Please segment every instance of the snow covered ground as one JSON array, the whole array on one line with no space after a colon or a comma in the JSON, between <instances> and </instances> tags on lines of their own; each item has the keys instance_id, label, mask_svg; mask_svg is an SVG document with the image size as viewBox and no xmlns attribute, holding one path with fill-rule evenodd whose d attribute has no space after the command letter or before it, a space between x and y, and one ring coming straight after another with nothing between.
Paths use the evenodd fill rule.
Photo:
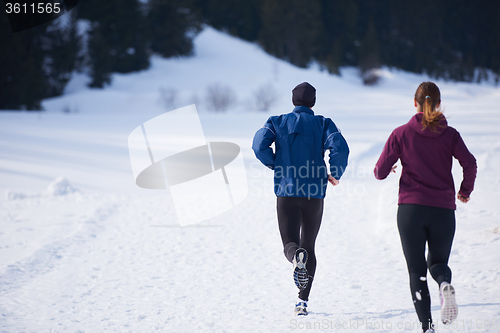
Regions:
<instances>
[{"instance_id":1,"label":"snow covered ground","mask_svg":"<svg viewBox=\"0 0 500 333\"><path fill-rule=\"evenodd\" d=\"M354 69L343 69L341 77L329 75L315 66L302 70L265 54L258 47L207 28L195 39L196 57L184 59L153 59L151 70L138 73L113 76L113 85L103 90L86 89L87 77L75 74L64 96L44 101L45 113L0 112L0 303L0 332L308 332L312 331L393 332L419 332L413 326L417 319L409 292L407 271L396 227L398 173L381 182L374 179L372 169L390 132L413 116L413 92L426 77L383 68L381 85L365 88ZM312 83L318 89L315 112L332 118L340 127L351 148L349 167L338 188L329 187L322 226L317 243L318 268L310 299L310 315L302 319L292 315L296 292L289 265L283 256L275 213L275 199L272 189L272 172L259 164L250 148L253 135L269 116L291 111L291 89L303 80ZM466 205L458 203L456 236L450 260L460 311L456 324L449 326L438 325L438 332L500 332L500 163L500 90L494 85L438 82L449 124L459 130L478 163L478 177L471 201ZM134 184L128 153L127 136L138 125L168 110L195 103L208 141L231 141L240 145L245 162L250 193L238 207L200 224L180 228L169 191L141 189ZM232 90L235 102L228 112L210 112L206 97L208 87L216 85ZM266 112L255 110L255 94L261 87L274 92L276 103ZM439 323L438 286L430 280L433 317ZM454 173L457 188L461 178L461 168L455 162Z\"/></svg>"}]
</instances>

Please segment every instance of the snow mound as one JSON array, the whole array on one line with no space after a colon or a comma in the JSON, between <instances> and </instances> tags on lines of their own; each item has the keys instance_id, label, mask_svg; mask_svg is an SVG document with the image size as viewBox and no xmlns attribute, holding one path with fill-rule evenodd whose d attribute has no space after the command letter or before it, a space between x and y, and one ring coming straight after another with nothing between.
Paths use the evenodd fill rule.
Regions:
<instances>
[{"instance_id":1,"label":"snow mound","mask_svg":"<svg viewBox=\"0 0 500 333\"><path fill-rule=\"evenodd\" d=\"M39 198L45 196L63 196L68 195L74 193L80 192L79 190L73 187L67 179L63 177L59 177L49 184L48 188L42 193L32 193L12 190L8 190L5 192L7 200L22 200L32 198Z\"/></svg>"},{"instance_id":2,"label":"snow mound","mask_svg":"<svg viewBox=\"0 0 500 333\"><path fill-rule=\"evenodd\" d=\"M59 177L51 183L49 185L45 193L49 195L58 196L66 195L77 192L80 190L74 188L65 177Z\"/></svg>"},{"instance_id":3,"label":"snow mound","mask_svg":"<svg viewBox=\"0 0 500 333\"><path fill-rule=\"evenodd\" d=\"M24 199L28 197L32 197L32 195L17 191L8 190L5 192L7 200L20 200Z\"/></svg>"}]
</instances>

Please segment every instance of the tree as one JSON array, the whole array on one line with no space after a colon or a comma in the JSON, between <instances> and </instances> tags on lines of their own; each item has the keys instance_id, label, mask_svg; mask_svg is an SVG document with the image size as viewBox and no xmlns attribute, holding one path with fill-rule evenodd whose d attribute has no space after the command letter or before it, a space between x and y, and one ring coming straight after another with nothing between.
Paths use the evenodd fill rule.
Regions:
<instances>
[{"instance_id":1,"label":"tree","mask_svg":"<svg viewBox=\"0 0 500 333\"><path fill-rule=\"evenodd\" d=\"M364 37L360 44L359 51L359 66L362 72L368 71L368 70L380 67L380 50L379 41L376 29L374 25L373 18L371 17L368 24Z\"/></svg>"},{"instance_id":2,"label":"tree","mask_svg":"<svg viewBox=\"0 0 500 333\"><path fill-rule=\"evenodd\" d=\"M159 54L164 57L191 55L193 50L192 38L201 30L201 15L194 5L194 1L168 0L150 0L148 4L148 12L147 17L150 41L150 47L152 51Z\"/></svg>"},{"instance_id":3,"label":"tree","mask_svg":"<svg viewBox=\"0 0 500 333\"><path fill-rule=\"evenodd\" d=\"M198 4L202 9L203 17L205 21L215 28L224 31L226 31L232 35L251 41L255 41L258 39L262 24L261 19L261 7L265 0L198 0Z\"/></svg>"},{"instance_id":4,"label":"tree","mask_svg":"<svg viewBox=\"0 0 500 333\"><path fill-rule=\"evenodd\" d=\"M105 85L111 83L111 74L113 70L113 59L114 57L112 53L111 48L102 33L98 22L93 22L92 27L89 32L88 45L87 47L88 53L90 76L92 80L89 85L90 87L101 88Z\"/></svg>"},{"instance_id":5,"label":"tree","mask_svg":"<svg viewBox=\"0 0 500 333\"><path fill-rule=\"evenodd\" d=\"M111 72L126 73L145 69L149 67L149 55L147 50L146 25L145 17L140 4L138 0L110 0L106 1L88 0L80 2L79 9L79 17L91 20L91 30L89 31L88 50L89 57L88 62L92 79L90 86L95 87L101 87L105 84L110 83Z\"/></svg>"},{"instance_id":6,"label":"tree","mask_svg":"<svg viewBox=\"0 0 500 333\"><path fill-rule=\"evenodd\" d=\"M261 44L266 51L282 59L284 59L300 67L306 67L312 60L318 56L320 49L322 31L323 27L320 19L321 15L321 2L318 0L303 1L297 0L288 1L284 3L278 0L268 0L263 3L261 15L262 19L262 28L259 39Z\"/></svg>"},{"instance_id":7,"label":"tree","mask_svg":"<svg viewBox=\"0 0 500 333\"><path fill-rule=\"evenodd\" d=\"M45 55L44 62L44 73L46 77L47 85L46 97L54 97L62 94L66 85L71 78L72 73L78 60L81 43L80 37L77 35L76 20L76 16L74 12L66 14L69 18L66 25L63 25L60 20L57 20L47 28L46 34L44 34L42 46Z\"/></svg>"},{"instance_id":8,"label":"tree","mask_svg":"<svg viewBox=\"0 0 500 333\"><path fill-rule=\"evenodd\" d=\"M330 73L334 73L338 74L338 67L348 65L354 66L357 65L357 55L358 51L356 46L357 36L358 14L359 10L356 1L330 0L322 0L321 19L323 23L323 27L321 47L318 59L322 64L326 66Z\"/></svg>"},{"instance_id":9,"label":"tree","mask_svg":"<svg viewBox=\"0 0 500 333\"><path fill-rule=\"evenodd\" d=\"M74 21L67 29L59 26L57 22L48 23L12 34L6 15L0 15L0 49L5 51L0 52L0 88L1 94L0 109L18 109L41 110L41 99L62 94L64 88L70 77L75 65L75 56L79 50L78 40L76 36Z\"/></svg>"}]
</instances>

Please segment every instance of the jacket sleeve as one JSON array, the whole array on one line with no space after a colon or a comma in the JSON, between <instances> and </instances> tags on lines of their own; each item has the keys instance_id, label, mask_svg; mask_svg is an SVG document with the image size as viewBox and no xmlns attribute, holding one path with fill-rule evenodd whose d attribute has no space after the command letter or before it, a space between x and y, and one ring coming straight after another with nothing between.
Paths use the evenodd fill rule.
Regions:
<instances>
[{"instance_id":1,"label":"jacket sleeve","mask_svg":"<svg viewBox=\"0 0 500 333\"><path fill-rule=\"evenodd\" d=\"M261 129L259 129L256 133L253 140L252 148L257 158L266 166L273 170L275 166L275 154L270 146L275 140L275 131L270 117Z\"/></svg>"},{"instance_id":2,"label":"jacket sleeve","mask_svg":"<svg viewBox=\"0 0 500 333\"><path fill-rule=\"evenodd\" d=\"M323 146L325 151L330 150L329 156L330 172L335 179L339 180L345 171L348 163L349 148L347 143L345 139L342 135L340 131L336 126L331 119L326 119L326 129L324 132L324 142Z\"/></svg>"},{"instance_id":3,"label":"jacket sleeve","mask_svg":"<svg viewBox=\"0 0 500 333\"><path fill-rule=\"evenodd\" d=\"M393 131L388 139L385 145L377 163L374 170L375 177L380 180L385 179L390 173L392 168L401 156L401 152L400 148L399 143L396 136Z\"/></svg>"},{"instance_id":4,"label":"jacket sleeve","mask_svg":"<svg viewBox=\"0 0 500 333\"><path fill-rule=\"evenodd\" d=\"M459 162L462 167L463 171L463 180L461 184L459 192L465 197L468 198L473 190L474 188L474 184L477 172L477 166L475 157L470 153L465 144L459 133L457 132L456 141L453 147L453 155Z\"/></svg>"}]
</instances>

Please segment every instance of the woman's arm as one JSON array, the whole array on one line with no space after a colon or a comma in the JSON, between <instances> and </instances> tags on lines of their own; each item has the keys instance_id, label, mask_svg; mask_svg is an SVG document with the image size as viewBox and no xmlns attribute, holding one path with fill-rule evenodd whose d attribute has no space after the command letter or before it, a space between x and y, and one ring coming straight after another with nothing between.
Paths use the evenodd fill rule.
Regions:
<instances>
[{"instance_id":1,"label":"woman's arm","mask_svg":"<svg viewBox=\"0 0 500 333\"><path fill-rule=\"evenodd\" d=\"M465 203L468 201L470 195L474 188L474 185L477 172L477 166L475 157L470 153L465 144L458 131L453 149L453 155L459 162L463 169L463 179L457 197L459 200Z\"/></svg>"},{"instance_id":2,"label":"woman's arm","mask_svg":"<svg viewBox=\"0 0 500 333\"><path fill-rule=\"evenodd\" d=\"M385 145L377 163L374 170L375 177L380 180L384 179L388 176L391 171L395 173L395 163L397 162L401 155L400 147L394 132L393 132L388 139Z\"/></svg>"}]
</instances>

